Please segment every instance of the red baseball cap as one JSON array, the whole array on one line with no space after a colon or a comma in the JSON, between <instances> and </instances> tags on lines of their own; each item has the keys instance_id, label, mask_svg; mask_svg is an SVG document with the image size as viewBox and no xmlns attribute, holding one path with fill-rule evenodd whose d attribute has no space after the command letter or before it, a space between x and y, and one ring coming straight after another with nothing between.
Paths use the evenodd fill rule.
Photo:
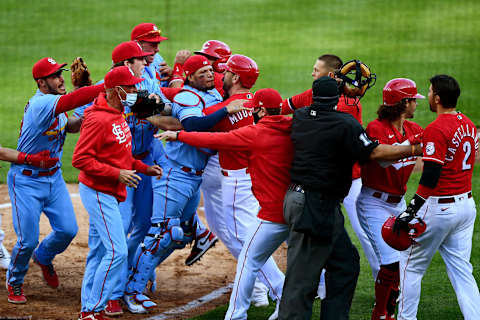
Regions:
<instances>
[{"instance_id":1,"label":"red baseball cap","mask_svg":"<svg viewBox=\"0 0 480 320\"><path fill-rule=\"evenodd\" d=\"M106 89L112 88L123 85L127 86L136 84L143 81L145 79L135 77L132 70L126 66L119 66L121 67L116 67L110 70L106 75L104 79L104 85Z\"/></svg>"},{"instance_id":2,"label":"red baseball cap","mask_svg":"<svg viewBox=\"0 0 480 320\"><path fill-rule=\"evenodd\" d=\"M183 68L186 76L188 77L189 75L194 74L197 70L210 64L208 60L205 56L201 55L193 55L195 56L190 56L184 63Z\"/></svg>"},{"instance_id":3,"label":"red baseball cap","mask_svg":"<svg viewBox=\"0 0 480 320\"><path fill-rule=\"evenodd\" d=\"M36 62L33 67L32 72L33 77L35 80L39 79L44 78L55 73L60 70L69 70L62 68L67 65L66 63L62 64L58 64L53 58L49 57L45 57Z\"/></svg>"},{"instance_id":4,"label":"red baseball cap","mask_svg":"<svg viewBox=\"0 0 480 320\"><path fill-rule=\"evenodd\" d=\"M248 103L245 104L245 107L250 108L258 108L263 107L269 109L276 109L282 107L282 98L278 92L274 89L270 88L262 89L255 92L253 99Z\"/></svg>"},{"instance_id":5,"label":"red baseball cap","mask_svg":"<svg viewBox=\"0 0 480 320\"><path fill-rule=\"evenodd\" d=\"M161 34L161 30L159 30L155 24L151 23L142 23L136 26L135 26L131 33L131 40L134 41L140 41L155 42L155 43L163 41L169 39L166 37L162 37Z\"/></svg>"},{"instance_id":6,"label":"red baseball cap","mask_svg":"<svg viewBox=\"0 0 480 320\"><path fill-rule=\"evenodd\" d=\"M123 61L133 58L139 58L155 54L152 52L147 52L143 51L141 47L137 42L133 41L128 41L120 44L116 46L112 52L112 59L113 63L117 63Z\"/></svg>"}]
</instances>

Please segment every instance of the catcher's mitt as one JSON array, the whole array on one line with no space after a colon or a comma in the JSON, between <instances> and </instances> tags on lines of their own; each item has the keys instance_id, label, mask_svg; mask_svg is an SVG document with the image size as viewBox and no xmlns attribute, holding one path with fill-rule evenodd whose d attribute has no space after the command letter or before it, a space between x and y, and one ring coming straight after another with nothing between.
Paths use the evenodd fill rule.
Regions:
<instances>
[{"instance_id":1,"label":"catcher's mitt","mask_svg":"<svg viewBox=\"0 0 480 320\"><path fill-rule=\"evenodd\" d=\"M376 75L370 71L369 67L365 64L358 60L352 60L345 63L336 73L336 77L342 80L339 92L343 92L344 96L347 97L354 98L355 100L354 104L356 105L363 96L368 89L375 85L376 81Z\"/></svg>"},{"instance_id":2,"label":"catcher's mitt","mask_svg":"<svg viewBox=\"0 0 480 320\"><path fill-rule=\"evenodd\" d=\"M149 98L149 94L147 90L139 90L137 93L137 100L135 104L131 108L132 113L139 119L144 119L151 116L159 114L163 111L165 104L160 99L160 103L157 103L155 98Z\"/></svg>"},{"instance_id":3,"label":"catcher's mitt","mask_svg":"<svg viewBox=\"0 0 480 320\"><path fill-rule=\"evenodd\" d=\"M88 86L92 85L92 82L90 78L90 73L84 61L81 57L76 57L78 58L75 58L70 67L71 73L71 78L72 84L75 89L77 89L81 87Z\"/></svg>"}]
</instances>

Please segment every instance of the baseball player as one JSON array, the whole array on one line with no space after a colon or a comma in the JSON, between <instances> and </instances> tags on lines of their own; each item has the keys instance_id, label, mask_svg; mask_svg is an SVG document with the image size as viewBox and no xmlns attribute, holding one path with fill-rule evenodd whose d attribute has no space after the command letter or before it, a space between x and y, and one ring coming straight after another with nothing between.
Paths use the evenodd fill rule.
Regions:
<instances>
[{"instance_id":1,"label":"baseball player","mask_svg":"<svg viewBox=\"0 0 480 320\"><path fill-rule=\"evenodd\" d=\"M73 166L81 171L79 175L79 189L82 202L90 215L89 242L90 251L87 260L82 286L82 308L79 319L104 319L103 313L112 292L122 273L121 267L126 263L128 253L125 235L123 228L122 219L118 203L124 201L126 197L126 185L134 187L143 179L136 172L151 176L161 175L162 171L158 165L149 166L132 156L132 140L129 127L123 116L124 107L131 106L135 103L137 90L135 84L142 82L143 78L136 78L127 66L113 68L105 77L106 95L102 94L96 99L93 106L85 111L85 119L82 126L80 137L75 148L72 161Z\"/></svg>"},{"instance_id":2,"label":"baseball player","mask_svg":"<svg viewBox=\"0 0 480 320\"><path fill-rule=\"evenodd\" d=\"M272 89L262 89L257 91L249 107L253 107L259 118L257 125L243 126L227 133L171 132L170 131L159 134L159 138L165 138L170 141L177 140L199 147L207 147L219 150L221 165L225 157L241 152L246 156L244 160L247 164L251 177L253 191L260 204L260 210L256 219L248 224L249 229L243 239L244 244L238 259L234 286L230 299L230 303L225 319L246 319L255 280L260 271L268 275L267 265L273 262L271 255L288 236L288 228L285 224L283 217L282 199L290 182L290 176L289 171L293 155L293 148L290 136L292 118L280 115L282 100L278 92ZM282 296L283 274L275 269L274 285L271 291L278 300ZM278 309L270 316L269 320L278 319ZM225 77L225 82L229 82L231 70ZM235 58L236 54L228 60Z\"/></svg>"},{"instance_id":3,"label":"baseball player","mask_svg":"<svg viewBox=\"0 0 480 320\"><path fill-rule=\"evenodd\" d=\"M372 313L371 320L388 319L395 319L395 312L399 283L399 266L400 252L388 246L382 238L381 233L382 225L389 216L400 214L406 207L403 197L407 188L406 184L416 163L416 157L412 156L392 163L385 164L374 161L369 161L362 166L362 187L357 199L356 206L359 221L369 239L380 264L380 269L375 282L375 306ZM377 112L378 118L368 124L366 131L369 137L378 143L394 145L416 144L420 141L414 141L424 130L414 122L406 120L412 118L417 104L415 99L424 99L422 95L418 94L415 82L409 79L397 78L388 82L383 89L383 104L379 106Z\"/></svg>"},{"instance_id":4,"label":"baseball player","mask_svg":"<svg viewBox=\"0 0 480 320\"><path fill-rule=\"evenodd\" d=\"M12 218L15 231L17 235L17 241L12 251L12 257L6 276L8 292L8 301L12 303L26 303L26 298L23 292L24 277L28 270L28 263L33 254L34 263L40 266L45 280L50 287L56 288L59 284L58 278L52 263L55 256L65 250L75 235L78 229L70 197L61 173L61 161L48 170L42 170L28 163L18 164L12 163L7 179L10 197L12 204ZM61 158L64 143L67 132L74 132L79 129L80 120L68 119L65 112L87 103L104 90L102 86L86 86L66 95L62 73L66 64L58 64L53 58L45 57L34 64L32 71L33 77L38 87L36 94L31 98L25 107L17 147L17 151L33 154L43 150L48 150L52 158ZM38 245L40 215L43 211L47 215L53 231Z\"/></svg>"},{"instance_id":5,"label":"baseball player","mask_svg":"<svg viewBox=\"0 0 480 320\"><path fill-rule=\"evenodd\" d=\"M456 110L457 101L460 94L459 84L453 77L446 75L436 75L430 79L428 98L431 111L437 113L437 118L426 127L423 136L423 158L424 166L417 191L406 210L395 219L394 229L409 229L408 223L416 216L424 220L427 227L425 232L414 240L419 244L401 252L400 267L400 293L397 319L406 320L416 319L420 295L422 278L428 267L434 254L439 251L446 265L448 275L456 294L463 317L467 320L480 319L480 295L476 281L472 274L472 265L470 261L474 224L476 216L476 209L471 190L472 173L479 146L476 127L467 116Z\"/></svg>"},{"instance_id":6,"label":"baseball player","mask_svg":"<svg viewBox=\"0 0 480 320\"><path fill-rule=\"evenodd\" d=\"M20 164L29 164L40 168L47 169L51 167L55 166L59 159L57 158L50 158L48 149L32 155L28 154L12 149L8 148L4 148L0 146L0 160ZM1 228L1 215L0 217L0 268L7 269L10 263L10 255L8 251L3 244L4 236L5 236L4 232Z\"/></svg>"},{"instance_id":7,"label":"baseball player","mask_svg":"<svg viewBox=\"0 0 480 320\"><path fill-rule=\"evenodd\" d=\"M167 87L169 82L168 81L172 74L172 70L166 63L163 57L158 53L160 49L158 49L160 42L167 40L169 38L161 36L162 32L154 23L141 23L133 28L131 34L131 41L135 41L139 43L142 49L147 52L154 52L154 55L147 57L147 62L149 71L159 83L160 87Z\"/></svg>"},{"instance_id":8,"label":"baseball player","mask_svg":"<svg viewBox=\"0 0 480 320\"><path fill-rule=\"evenodd\" d=\"M379 264L377 258L368 238L360 224L358 218L355 204L362 185L361 180L361 172L359 164L354 164L352 171L352 184L348 194L343 200L343 204L346 210L353 229L358 238L363 249L366 257L370 264L373 278L376 279L379 268ZM343 63L337 55L326 54L319 57L314 64L312 74L313 79L315 80L323 76L333 75L336 70L340 69ZM312 105L312 89L310 88L304 92L284 100L282 104L282 114L292 114L296 109ZM354 99L345 97L343 94L339 99L336 110L351 114L362 125L362 107L360 103L355 104ZM322 280L320 284L318 295L324 297L324 280L322 275Z\"/></svg>"},{"instance_id":9,"label":"baseball player","mask_svg":"<svg viewBox=\"0 0 480 320\"><path fill-rule=\"evenodd\" d=\"M124 298L127 303L141 304L146 310L155 305L149 298L141 294L155 267L170 255L175 249L184 247L186 243L191 242L195 228L194 216L199 200L199 188L202 174L211 151L204 149L199 149L179 143L168 143L164 161L164 174L162 179L153 181L154 199L151 227L143 242L137 250L133 263L133 267L128 280ZM213 70L207 59L202 56L192 56L185 62L184 67L188 83L173 99L173 116L180 120L185 130L207 130L228 114L238 112L245 109L238 104L231 104L208 116L203 116L203 109L222 101L221 97L213 84Z\"/></svg>"}]
</instances>

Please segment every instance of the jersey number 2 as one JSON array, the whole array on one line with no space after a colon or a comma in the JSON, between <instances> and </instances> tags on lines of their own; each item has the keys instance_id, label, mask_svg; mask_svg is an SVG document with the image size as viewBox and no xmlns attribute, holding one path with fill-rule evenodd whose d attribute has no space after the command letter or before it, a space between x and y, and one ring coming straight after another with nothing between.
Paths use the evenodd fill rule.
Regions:
<instances>
[{"instance_id":1,"label":"jersey number 2","mask_svg":"<svg viewBox=\"0 0 480 320\"><path fill-rule=\"evenodd\" d=\"M465 152L465 156L462 163L462 170L467 170L471 169L471 165L469 164L467 164L467 162L471 154L471 146L470 142L466 141L463 145L463 151Z\"/></svg>"}]
</instances>

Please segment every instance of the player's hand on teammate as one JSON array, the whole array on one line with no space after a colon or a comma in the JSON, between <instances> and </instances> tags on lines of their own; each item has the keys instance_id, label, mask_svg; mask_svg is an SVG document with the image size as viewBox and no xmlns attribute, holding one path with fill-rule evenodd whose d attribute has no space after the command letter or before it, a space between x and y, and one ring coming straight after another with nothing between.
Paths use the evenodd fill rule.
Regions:
<instances>
[{"instance_id":1,"label":"player's hand on teammate","mask_svg":"<svg viewBox=\"0 0 480 320\"><path fill-rule=\"evenodd\" d=\"M423 133L424 132L409 136L408 139L409 143L412 145L422 144L423 138Z\"/></svg>"},{"instance_id":2,"label":"player's hand on teammate","mask_svg":"<svg viewBox=\"0 0 480 320\"><path fill-rule=\"evenodd\" d=\"M183 65L186 60L191 56L191 52L188 50L179 50L176 54L175 58L174 63L177 64Z\"/></svg>"},{"instance_id":3,"label":"player's hand on teammate","mask_svg":"<svg viewBox=\"0 0 480 320\"><path fill-rule=\"evenodd\" d=\"M178 135L179 131L163 131L165 132L158 133L154 135L154 137L160 140L173 141L179 140L178 139Z\"/></svg>"},{"instance_id":4,"label":"player's hand on teammate","mask_svg":"<svg viewBox=\"0 0 480 320\"><path fill-rule=\"evenodd\" d=\"M254 109L244 107L244 104L249 101L245 99L240 99L230 102L227 106L226 105L227 111L229 114L233 114L241 111L244 110L252 111Z\"/></svg>"},{"instance_id":5,"label":"player's hand on teammate","mask_svg":"<svg viewBox=\"0 0 480 320\"><path fill-rule=\"evenodd\" d=\"M158 180L159 179L160 179L163 173L163 169L158 165L152 165L147 168L147 170L146 174L149 176L156 176Z\"/></svg>"},{"instance_id":6,"label":"player's hand on teammate","mask_svg":"<svg viewBox=\"0 0 480 320\"><path fill-rule=\"evenodd\" d=\"M122 169L120 172L118 179L120 182L130 187L132 187L136 188L141 180L142 180L140 176L136 174L136 170L129 170Z\"/></svg>"},{"instance_id":7,"label":"player's hand on teammate","mask_svg":"<svg viewBox=\"0 0 480 320\"><path fill-rule=\"evenodd\" d=\"M167 81L171 78L173 70L165 63L167 62L161 62L159 65L159 72L161 76L160 80L163 81Z\"/></svg>"}]
</instances>

